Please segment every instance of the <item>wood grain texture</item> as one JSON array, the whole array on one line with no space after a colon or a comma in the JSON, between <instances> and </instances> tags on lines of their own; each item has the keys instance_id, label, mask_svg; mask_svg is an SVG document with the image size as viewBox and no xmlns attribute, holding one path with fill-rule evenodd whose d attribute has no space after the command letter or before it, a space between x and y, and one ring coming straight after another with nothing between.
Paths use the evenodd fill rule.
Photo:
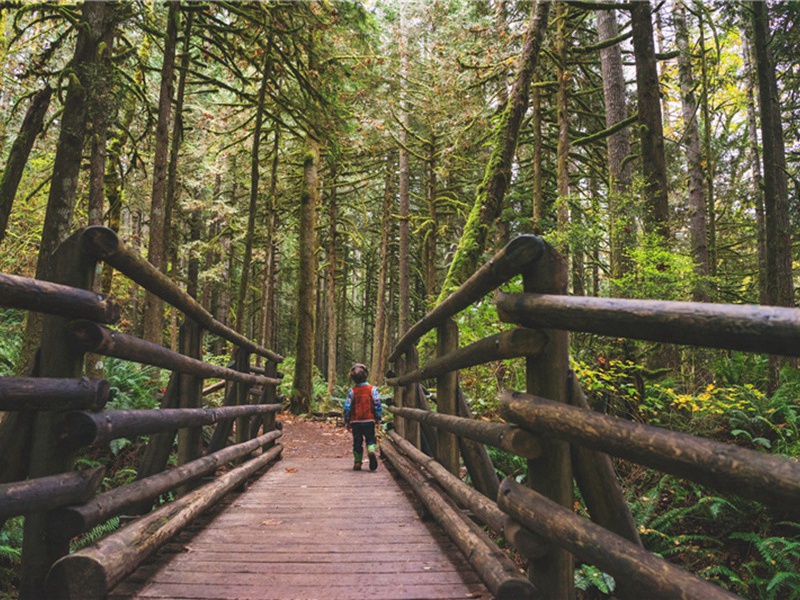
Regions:
<instances>
[{"instance_id":1,"label":"wood grain texture","mask_svg":"<svg viewBox=\"0 0 800 600\"><path fill-rule=\"evenodd\" d=\"M114 600L139 598L188 599L325 599L482 598L487 600L492 597L457 548L436 527L424 521L404 491L381 464L377 471L352 472L349 458L305 458L289 455L215 516L202 530L181 536L115 588L108 597Z\"/></svg>"}]
</instances>

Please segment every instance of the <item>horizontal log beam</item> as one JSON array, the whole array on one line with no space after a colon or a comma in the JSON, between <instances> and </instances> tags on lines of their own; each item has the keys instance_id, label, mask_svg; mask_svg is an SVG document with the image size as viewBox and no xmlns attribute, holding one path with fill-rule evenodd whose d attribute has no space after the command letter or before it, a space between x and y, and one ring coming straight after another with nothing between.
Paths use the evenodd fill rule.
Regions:
<instances>
[{"instance_id":1,"label":"horizontal log beam","mask_svg":"<svg viewBox=\"0 0 800 600\"><path fill-rule=\"evenodd\" d=\"M219 378L254 385L279 385L281 380L251 374L211 364L192 358L150 342L118 332L86 320L78 320L68 323L67 333L77 350L115 357L121 359L159 367L204 378Z\"/></svg>"},{"instance_id":2,"label":"horizontal log beam","mask_svg":"<svg viewBox=\"0 0 800 600\"><path fill-rule=\"evenodd\" d=\"M480 527L463 517L457 507L449 501L405 458L390 444L384 444L381 448L382 455L386 456L433 516L459 548L463 554L478 573L495 598L499 600L522 600L534 597L535 590L532 584L520 574L519 570L488 537Z\"/></svg>"},{"instance_id":3,"label":"horizontal log beam","mask_svg":"<svg viewBox=\"0 0 800 600\"><path fill-rule=\"evenodd\" d=\"M501 483L498 501L500 508L529 528L556 545L567 550L585 562L595 565L616 578L624 587L625 597L670 600L679 599L728 600L739 597L660 558L629 541L574 513L570 510L507 478Z\"/></svg>"},{"instance_id":4,"label":"horizontal log beam","mask_svg":"<svg viewBox=\"0 0 800 600\"><path fill-rule=\"evenodd\" d=\"M658 342L680 344L790 356L800 356L800 309L768 306L740 305L547 295L499 292L496 297L497 309L501 320L533 328L539 327L577 331Z\"/></svg>"},{"instance_id":5,"label":"horizontal log beam","mask_svg":"<svg viewBox=\"0 0 800 600\"><path fill-rule=\"evenodd\" d=\"M482 421L413 408L389 406L387 410L398 416L414 420L474 441L500 448L519 456L530 459L539 457L541 453L541 447L538 438L518 426L505 423L497 423Z\"/></svg>"},{"instance_id":6,"label":"horizontal log beam","mask_svg":"<svg viewBox=\"0 0 800 600\"><path fill-rule=\"evenodd\" d=\"M151 501L160 495L215 471L224 464L237 460L278 439L283 434L276 430L244 443L232 446L180 466L95 496L84 504L76 506L67 506L50 514L51 529L65 539L69 539L119 514L134 514L143 503Z\"/></svg>"},{"instance_id":7,"label":"horizontal log beam","mask_svg":"<svg viewBox=\"0 0 800 600\"><path fill-rule=\"evenodd\" d=\"M215 383L203 388L202 393L203 396L207 395L225 388L227 381L223 380Z\"/></svg>"},{"instance_id":8,"label":"horizontal log beam","mask_svg":"<svg viewBox=\"0 0 800 600\"><path fill-rule=\"evenodd\" d=\"M514 358L538 354L542 351L547 342L547 338L541 331L518 328L488 337L441 357L430 360L422 367L414 371L399 377L386 379L386 384L392 386L405 385L433 378L448 373L492 361Z\"/></svg>"},{"instance_id":9,"label":"horizontal log beam","mask_svg":"<svg viewBox=\"0 0 800 600\"><path fill-rule=\"evenodd\" d=\"M281 362L284 357L255 343L217 320L195 299L143 258L124 245L115 232L105 227L93 226L86 229L84 235L90 250L98 260L104 261L161 299L177 308L197 322L206 330L238 346L275 362Z\"/></svg>"},{"instance_id":10,"label":"horizontal log beam","mask_svg":"<svg viewBox=\"0 0 800 600\"><path fill-rule=\"evenodd\" d=\"M10 517L34 512L45 511L75 503L85 502L91 498L102 481L105 474L105 466L82 471L75 471L0 485L0 522Z\"/></svg>"},{"instance_id":11,"label":"horizontal log beam","mask_svg":"<svg viewBox=\"0 0 800 600\"><path fill-rule=\"evenodd\" d=\"M65 417L59 441L65 448L72 449L92 445L102 445L114 439L144 435L183 428L209 425L238 418L281 411L281 404L262 404L199 409L112 410L99 413L79 412L68 413Z\"/></svg>"},{"instance_id":12,"label":"horizontal log beam","mask_svg":"<svg viewBox=\"0 0 800 600\"><path fill-rule=\"evenodd\" d=\"M47 577L45 588L48 598L75 600L101 600L106 597L110 589L136 568L145 559L184 528L198 516L238 486L249 477L273 462L280 454L283 447L279 444L267 452L179 499L163 506L149 514L134 521L92 545L62 558L53 565Z\"/></svg>"},{"instance_id":13,"label":"horizontal log beam","mask_svg":"<svg viewBox=\"0 0 800 600\"><path fill-rule=\"evenodd\" d=\"M429 457L395 432L391 430L389 437L402 453L428 472L456 502L470 510L476 518L491 529L497 534L501 534L524 556L541 556L547 552L548 544L539 536L524 528L500 509L496 502L466 484L450 472L433 457Z\"/></svg>"},{"instance_id":14,"label":"horizontal log beam","mask_svg":"<svg viewBox=\"0 0 800 600\"><path fill-rule=\"evenodd\" d=\"M55 411L82 410L97 411L102 409L108 401L110 386L109 381L103 380L25 377L1 377L0 382L0 411Z\"/></svg>"},{"instance_id":15,"label":"horizontal log beam","mask_svg":"<svg viewBox=\"0 0 800 600\"><path fill-rule=\"evenodd\" d=\"M501 416L532 432L551 436L626 459L724 491L756 500L795 513L800 512L800 463L786 458L632 422L591 411L517 392L506 391L501 394Z\"/></svg>"},{"instance_id":16,"label":"horizontal log beam","mask_svg":"<svg viewBox=\"0 0 800 600\"><path fill-rule=\"evenodd\" d=\"M25 310L71 318L83 318L108 324L115 323L120 318L120 307L113 299L90 291L45 281L0 273L0 306Z\"/></svg>"},{"instance_id":17,"label":"horizontal log beam","mask_svg":"<svg viewBox=\"0 0 800 600\"><path fill-rule=\"evenodd\" d=\"M427 332L441 325L447 320L512 278L534 263L544 253L545 243L541 238L530 235L522 235L511 241L488 262L477 271L454 292L410 328L399 341L389 357L387 362L395 362Z\"/></svg>"}]
</instances>

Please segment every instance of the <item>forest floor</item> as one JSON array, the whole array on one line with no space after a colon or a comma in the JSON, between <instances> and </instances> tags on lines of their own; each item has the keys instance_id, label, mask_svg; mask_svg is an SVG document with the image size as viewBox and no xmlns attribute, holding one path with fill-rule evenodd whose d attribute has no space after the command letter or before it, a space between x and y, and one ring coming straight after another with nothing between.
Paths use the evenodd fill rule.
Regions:
<instances>
[{"instance_id":1,"label":"forest floor","mask_svg":"<svg viewBox=\"0 0 800 600\"><path fill-rule=\"evenodd\" d=\"M351 435L338 419L329 419L322 421L310 421L306 419L288 414L283 414L278 419L284 423L283 435L279 441L285 446L285 455L303 458L341 458L345 460L352 456L352 440Z\"/></svg>"}]
</instances>

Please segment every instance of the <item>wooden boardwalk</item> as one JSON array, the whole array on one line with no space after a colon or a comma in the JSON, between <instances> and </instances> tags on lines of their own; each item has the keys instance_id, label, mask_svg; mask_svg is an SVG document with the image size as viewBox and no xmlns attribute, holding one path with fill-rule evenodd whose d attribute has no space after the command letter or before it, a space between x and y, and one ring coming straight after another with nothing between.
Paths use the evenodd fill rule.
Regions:
<instances>
[{"instance_id":1,"label":"wooden boardwalk","mask_svg":"<svg viewBox=\"0 0 800 600\"><path fill-rule=\"evenodd\" d=\"M422 520L408 496L382 463L377 471L353 472L347 456L314 458L297 456L288 443L283 458L200 530L183 536L114 589L108 598L231 599L399 599L492 598L463 556L435 525Z\"/></svg>"}]
</instances>

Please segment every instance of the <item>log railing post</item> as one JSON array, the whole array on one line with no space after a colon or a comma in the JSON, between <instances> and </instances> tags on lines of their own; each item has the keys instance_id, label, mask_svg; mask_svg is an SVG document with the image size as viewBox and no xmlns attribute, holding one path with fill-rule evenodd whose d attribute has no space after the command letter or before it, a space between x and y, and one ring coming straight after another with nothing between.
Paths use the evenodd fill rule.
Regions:
<instances>
[{"instance_id":1,"label":"log railing post","mask_svg":"<svg viewBox=\"0 0 800 600\"><path fill-rule=\"evenodd\" d=\"M274 430L276 423L276 412L271 412L266 414L261 418L255 417L252 421L250 432L250 438L253 439L258 436L258 430L263 425L263 433L265 434ZM259 404L272 404L277 403L277 387L273 385L264 384L259 400ZM271 378L278 378L278 373L277 362L267 359L264 365L264 376Z\"/></svg>"},{"instance_id":2,"label":"log railing post","mask_svg":"<svg viewBox=\"0 0 800 600\"><path fill-rule=\"evenodd\" d=\"M416 447L422 449L422 447L419 422L411 420L406 420L405 425L405 438ZM413 408L419 408L418 393L418 383L412 383L404 386L403 401L403 406ZM405 354L405 366L406 372L415 371L418 367L418 356L416 348L412 347Z\"/></svg>"},{"instance_id":3,"label":"log railing post","mask_svg":"<svg viewBox=\"0 0 800 600\"><path fill-rule=\"evenodd\" d=\"M395 416L393 422L394 429L401 437L406 438L406 429L407 421L405 418ZM394 405L400 408L405 406L404 401L405 389L403 386L397 385L394 390ZM409 371L406 367L405 358L401 356L396 360L395 365L398 376L404 375Z\"/></svg>"},{"instance_id":4,"label":"log railing post","mask_svg":"<svg viewBox=\"0 0 800 600\"><path fill-rule=\"evenodd\" d=\"M245 349L237 347L234 353L235 366L235 370L249 373L250 369L250 353ZM236 420L235 431L235 443L242 443L248 440L249 432L249 417L244 417ZM235 382L236 398L236 405L245 405L249 403L249 393L250 385L245 383Z\"/></svg>"},{"instance_id":5,"label":"log railing post","mask_svg":"<svg viewBox=\"0 0 800 600\"><path fill-rule=\"evenodd\" d=\"M55 534L48 526L47 514L39 512L25 515L20 596L22 600L44 598L44 582L51 565L69 551L68 540ZM48 315L43 320L43 336L36 375L44 377L80 378L83 374L84 353L75 351L69 342L66 333L67 317ZM29 477L34 478L59 474L71 469L73 457L58 446L58 429L64 417L63 413L43 411L35 414L32 432ZM54 282L88 290L92 289L96 261L87 252L83 237L83 231L79 231L63 242L53 255L51 270Z\"/></svg>"},{"instance_id":6,"label":"log railing post","mask_svg":"<svg viewBox=\"0 0 800 600\"><path fill-rule=\"evenodd\" d=\"M457 415L458 411L457 389L458 385L458 372L454 371L437 377L436 399L439 413ZM460 466L458 440L454 434L438 428L437 435L437 459L451 474L458 475ZM457 325L451 318L437 329L437 353L440 357L458 349L458 341L459 333Z\"/></svg>"},{"instance_id":7,"label":"log railing post","mask_svg":"<svg viewBox=\"0 0 800 600\"><path fill-rule=\"evenodd\" d=\"M548 340L542 353L526 358L526 386L528 392L555 401L568 403L570 372L568 352L569 341L567 332L558 330L543 330ZM528 460L528 486L555 502L572 510L573 504L573 482L569 444L564 441L545 437L541 440L542 452L540 458ZM574 600L574 557L568 552L560 548L554 548L544 556L533 558L529 562L529 576L544 597L555 600ZM548 246L543 255L530 269L523 273L524 291L530 293L566 294L568 277L566 262L555 250Z\"/></svg>"},{"instance_id":8,"label":"log railing post","mask_svg":"<svg viewBox=\"0 0 800 600\"><path fill-rule=\"evenodd\" d=\"M177 464L182 465L199 458L202 454L202 427L181 428L178 432ZM202 400L203 379L197 376L188 374L179 374L179 387L178 408L201 408ZM186 318L181 328L179 342L181 354L202 360L202 329L193 319ZM178 493L185 493L189 488L181 488Z\"/></svg>"}]
</instances>

